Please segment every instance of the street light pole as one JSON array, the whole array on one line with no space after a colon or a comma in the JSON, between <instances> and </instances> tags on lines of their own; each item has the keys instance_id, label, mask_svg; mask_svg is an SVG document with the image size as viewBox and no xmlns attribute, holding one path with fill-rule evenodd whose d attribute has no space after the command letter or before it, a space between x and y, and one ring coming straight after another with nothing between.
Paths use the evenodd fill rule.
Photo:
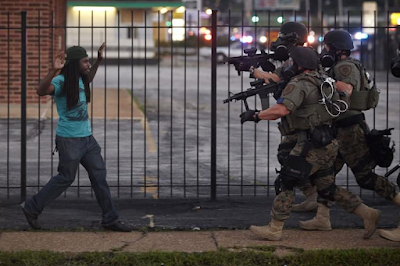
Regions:
<instances>
[{"instance_id":1,"label":"street light pole","mask_svg":"<svg viewBox=\"0 0 400 266\"><path fill-rule=\"evenodd\" d=\"M246 22L244 23L247 25L249 25L250 20L251 22L251 17L253 10L253 0L245 0L244 4L245 4L244 6Z\"/></svg>"},{"instance_id":2,"label":"street light pole","mask_svg":"<svg viewBox=\"0 0 400 266\"><path fill-rule=\"evenodd\" d=\"M340 27L343 27L343 0L338 0L338 4L339 18L339 23Z\"/></svg>"},{"instance_id":3,"label":"street light pole","mask_svg":"<svg viewBox=\"0 0 400 266\"><path fill-rule=\"evenodd\" d=\"M308 14L306 13L310 11L310 0L306 0L305 3L306 14Z\"/></svg>"},{"instance_id":4,"label":"street light pole","mask_svg":"<svg viewBox=\"0 0 400 266\"><path fill-rule=\"evenodd\" d=\"M322 15L322 0L318 0L318 19L321 20L322 18L321 13Z\"/></svg>"}]
</instances>

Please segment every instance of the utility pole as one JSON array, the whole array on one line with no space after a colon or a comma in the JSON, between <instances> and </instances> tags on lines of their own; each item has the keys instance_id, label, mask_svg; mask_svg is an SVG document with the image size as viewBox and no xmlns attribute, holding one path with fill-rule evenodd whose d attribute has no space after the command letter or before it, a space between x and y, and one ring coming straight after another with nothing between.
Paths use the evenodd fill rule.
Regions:
<instances>
[{"instance_id":1,"label":"utility pole","mask_svg":"<svg viewBox=\"0 0 400 266\"><path fill-rule=\"evenodd\" d=\"M321 13L322 15L322 0L318 0L318 18L320 22L322 18Z\"/></svg>"},{"instance_id":2,"label":"utility pole","mask_svg":"<svg viewBox=\"0 0 400 266\"><path fill-rule=\"evenodd\" d=\"M253 10L253 0L244 0L244 8L245 16L245 20L244 24L247 25L251 24L250 23Z\"/></svg>"},{"instance_id":3,"label":"utility pole","mask_svg":"<svg viewBox=\"0 0 400 266\"><path fill-rule=\"evenodd\" d=\"M307 15L310 10L310 0L306 0L305 3L305 4L306 13Z\"/></svg>"},{"instance_id":4,"label":"utility pole","mask_svg":"<svg viewBox=\"0 0 400 266\"><path fill-rule=\"evenodd\" d=\"M387 13L388 13L389 7L388 1L385 1L385 18Z\"/></svg>"},{"instance_id":5,"label":"utility pole","mask_svg":"<svg viewBox=\"0 0 400 266\"><path fill-rule=\"evenodd\" d=\"M338 4L339 20L339 26L342 27L343 27L343 0L338 0Z\"/></svg>"}]
</instances>

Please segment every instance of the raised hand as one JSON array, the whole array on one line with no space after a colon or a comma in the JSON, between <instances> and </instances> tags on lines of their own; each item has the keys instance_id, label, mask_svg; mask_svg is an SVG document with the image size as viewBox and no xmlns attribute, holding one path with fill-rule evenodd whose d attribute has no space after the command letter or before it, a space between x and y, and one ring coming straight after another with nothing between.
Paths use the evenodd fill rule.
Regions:
<instances>
[{"instance_id":1,"label":"raised hand","mask_svg":"<svg viewBox=\"0 0 400 266\"><path fill-rule=\"evenodd\" d=\"M98 50L98 60L102 60L103 58L103 51L105 47L106 44L105 43L104 41Z\"/></svg>"},{"instance_id":2,"label":"raised hand","mask_svg":"<svg viewBox=\"0 0 400 266\"><path fill-rule=\"evenodd\" d=\"M55 56L54 64L53 62L53 68L57 70L59 70L63 68L65 64L65 61L66 55L64 51L63 51L59 53Z\"/></svg>"}]
</instances>

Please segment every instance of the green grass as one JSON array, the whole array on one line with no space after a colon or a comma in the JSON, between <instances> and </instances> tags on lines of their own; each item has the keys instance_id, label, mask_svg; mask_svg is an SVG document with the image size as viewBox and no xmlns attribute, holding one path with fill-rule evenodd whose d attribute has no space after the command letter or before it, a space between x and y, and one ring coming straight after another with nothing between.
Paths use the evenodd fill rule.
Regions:
<instances>
[{"instance_id":1,"label":"green grass","mask_svg":"<svg viewBox=\"0 0 400 266\"><path fill-rule=\"evenodd\" d=\"M278 257L274 255L275 247L249 247L247 248L220 249L215 252L193 253L169 252L155 252L137 253L115 252L103 253L97 252L77 254L73 254L57 253L45 251L37 252L28 251L20 252L0 252L0 265L107 265L133 265L137 266L146 265L172 265L176 266L185 265L211 265L215 266L224 265L241 265L245 266L256 265L365 265L399 265L400 261L400 253L399 249L372 249L360 250L361 249L345 250L305 251L298 249L291 249L290 255L286 256Z\"/></svg>"}]
</instances>

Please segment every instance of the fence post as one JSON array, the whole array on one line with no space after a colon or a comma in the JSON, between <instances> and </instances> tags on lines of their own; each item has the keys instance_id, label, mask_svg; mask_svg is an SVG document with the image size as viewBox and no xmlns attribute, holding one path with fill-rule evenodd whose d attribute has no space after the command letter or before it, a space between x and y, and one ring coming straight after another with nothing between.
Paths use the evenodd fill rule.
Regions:
<instances>
[{"instance_id":1,"label":"fence post","mask_svg":"<svg viewBox=\"0 0 400 266\"><path fill-rule=\"evenodd\" d=\"M26 48L27 22L26 17L27 19L27 12L22 10L21 15L21 201L25 201L26 197L26 73L27 69L26 64Z\"/></svg>"},{"instance_id":2,"label":"fence post","mask_svg":"<svg viewBox=\"0 0 400 266\"><path fill-rule=\"evenodd\" d=\"M212 14L212 30L211 28L212 36L212 48L211 52L212 56L211 79L211 200L216 200L216 179L217 149L217 120L216 122L217 114L216 106L217 98L217 85L216 81L217 67L217 57L216 53L217 41L217 11L213 9Z\"/></svg>"}]
</instances>

